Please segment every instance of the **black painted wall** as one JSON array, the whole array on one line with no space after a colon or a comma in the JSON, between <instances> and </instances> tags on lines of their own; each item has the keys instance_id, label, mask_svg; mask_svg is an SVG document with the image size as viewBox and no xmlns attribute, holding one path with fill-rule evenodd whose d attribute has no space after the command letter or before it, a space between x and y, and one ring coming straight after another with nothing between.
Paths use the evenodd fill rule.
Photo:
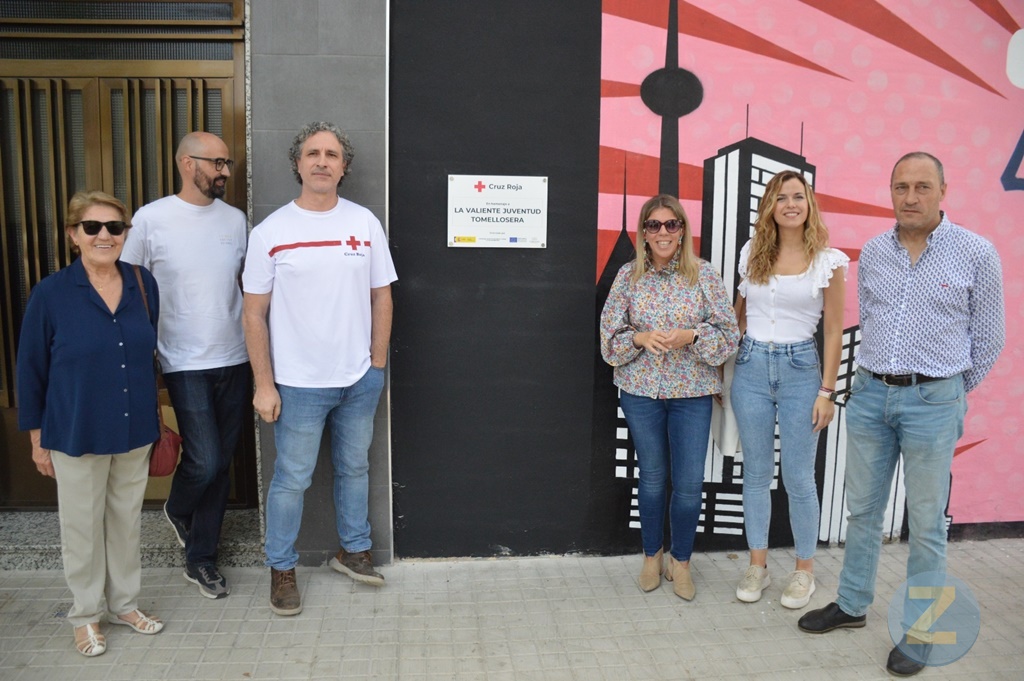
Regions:
<instances>
[{"instance_id":1,"label":"black painted wall","mask_svg":"<svg viewBox=\"0 0 1024 681\"><path fill-rule=\"evenodd\" d=\"M391 359L392 437L396 553L397 557L525 554L611 550L620 544L625 513L594 455L595 281L600 75L600 2L576 0L522 0L497 2L393 0L391 18L389 229L398 274ZM539 250L449 249L446 244L447 178L448 174L529 175L549 177L548 247Z\"/></svg>"}]
</instances>

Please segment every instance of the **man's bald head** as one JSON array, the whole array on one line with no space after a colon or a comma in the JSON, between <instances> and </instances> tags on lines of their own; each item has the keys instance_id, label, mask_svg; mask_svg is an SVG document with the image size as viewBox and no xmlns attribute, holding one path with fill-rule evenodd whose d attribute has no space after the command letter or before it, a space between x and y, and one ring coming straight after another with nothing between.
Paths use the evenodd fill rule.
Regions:
<instances>
[{"instance_id":1,"label":"man's bald head","mask_svg":"<svg viewBox=\"0 0 1024 681\"><path fill-rule=\"evenodd\" d=\"M223 147L226 152L226 146L219 137L211 133L200 131L195 131L185 135L180 142L176 152L175 159L179 164L185 157L194 155L201 156L205 156L209 153L212 153L211 149Z\"/></svg>"},{"instance_id":2,"label":"man's bald head","mask_svg":"<svg viewBox=\"0 0 1024 681\"><path fill-rule=\"evenodd\" d=\"M231 164L227 145L217 136L211 133L196 130L185 135L179 143L175 157L177 166L182 180L182 189L179 195L185 201L199 205L207 205L214 199L225 196L227 178L231 175Z\"/></svg>"}]
</instances>

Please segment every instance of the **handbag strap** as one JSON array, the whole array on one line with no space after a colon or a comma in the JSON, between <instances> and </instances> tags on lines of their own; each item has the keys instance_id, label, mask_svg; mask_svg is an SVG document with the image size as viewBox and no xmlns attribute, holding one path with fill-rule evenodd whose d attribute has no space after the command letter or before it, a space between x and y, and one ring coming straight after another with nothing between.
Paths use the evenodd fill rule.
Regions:
<instances>
[{"instance_id":1,"label":"handbag strap","mask_svg":"<svg viewBox=\"0 0 1024 681\"><path fill-rule=\"evenodd\" d=\"M148 295L145 288L139 265L132 265L133 270L140 289L144 306L149 320L152 325L153 320L148 301ZM157 354L156 348L154 351L154 368L158 381L162 375L162 371Z\"/></svg>"},{"instance_id":2,"label":"handbag strap","mask_svg":"<svg viewBox=\"0 0 1024 681\"><path fill-rule=\"evenodd\" d=\"M143 303L146 310L147 316L151 323L153 321L148 302L148 296L147 294L139 265L132 265L133 270L140 289L141 290Z\"/></svg>"},{"instance_id":3,"label":"handbag strap","mask_svg":"<svg viewBox=\"0 0 1024 681\"><path fill-rule=\"evenodd\" d=\"M154 365L157 405L157 411L161 433L162 433L165 427L161 408L159 402L160 380L162 375L155 349L154 350ZM148 303L148 296L144 284L139 265L132 265L132 267L142 294L143 303L150 323L152 323L152 317Z\"/></svg>"}]
</instances>

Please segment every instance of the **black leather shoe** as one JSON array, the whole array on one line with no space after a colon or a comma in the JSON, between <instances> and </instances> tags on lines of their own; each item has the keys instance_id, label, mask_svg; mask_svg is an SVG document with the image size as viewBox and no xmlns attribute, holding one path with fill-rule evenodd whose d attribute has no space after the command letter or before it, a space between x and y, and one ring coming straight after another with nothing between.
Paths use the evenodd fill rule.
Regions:
<instances>
[{"instance_id":1,"label":"black leather shoe","mask_svg":"<svg viewBox=\"0 0 1024 681\"><path fill-rule=\"evenodd\" d=\"M834 601L823 608L811 611L803 615L798 622L799 629L808 633L825 633L838 628L860 628L866 625L866 615L852 616L844 612Z\"/></svg>"},{"instance_id":2,"label":"black leather shoe","mask_svg":"<svg viewBox=\"0 0 1024 681\"><path fill-rule=\"evenodd\" d=\"M893 648L888 657L886 667L890 674L901 677L913 676L923 670L926 664L910 658L901 650L900 645L906 645L905 637L899 645ZM917 659L927 660L931 644L913 644L914 647L910 649Z\"/></svg>"}]
</instances>

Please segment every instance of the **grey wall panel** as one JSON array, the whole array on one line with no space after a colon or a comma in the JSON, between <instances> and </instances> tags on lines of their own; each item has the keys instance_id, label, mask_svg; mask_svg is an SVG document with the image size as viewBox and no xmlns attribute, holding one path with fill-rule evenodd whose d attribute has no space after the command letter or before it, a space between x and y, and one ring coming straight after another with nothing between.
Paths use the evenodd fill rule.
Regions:
<instances>
[{"instance_id":1,"label":"grey wall panel","mask_svg":"<svg viewBox=\"0 0 1024 681\"><path fill-rule=\"evenodd\" d=\"M297 130L264 130L254 129L252 133L253 149L251 163L253 170L253 198L254 206L271 208L254 215L254 224L257 224L274 210L297 197L299 192L299 185L291 170L287 153ZM254 96L254 108L257 106Z\"/></svg>"},{"instance_id":2,"label":"grey wall panel","mask_svg":"<svg viewBox=\"0 0 1024 681\"><path fill-rule=\"evenodd\" d=\"M328 0L251 0L251 47L252 151L254 220L257 224L274 210L297 197L300 189L292 174L286 153L298 128L313 120L330 120L350 133L356 148L355 175L343 185L340 195L368 207L381 218L385 201L385 137L386 47L384 3ZM302 565L320 565L337 551L329 450L323 446L313 484L306 493L302 530L298 542ZM376 563L391 561L392 534L387 400L383 396L375 422L375 438L370 450L370 518ZM264 492L269 486L276 454L271 427L263 424L261 434Z\"/></svg>"},{"instance_id":3,"label":"grey wall panel","mask_svg":"<svg viewBox=\"0 0 1024 681\"><path fill-rule=\"evenodd\" d=\"M321 4L320 15L319 45L322 52L326 54L343 54L352 55L383 56L387 53L385 43L377 38L385 33L387 5L385 0L336 0Z\"/></svg>"},{"instance_id":4,"label":"grey wall panel","mask_svg":"<svg viewBox=\"0 0 1024 681\"><path fill-rule=\"evenodd\" d=\"M317 43L319 31L320 0L251 0L252 13L251 18L252 48L253 54L272 55L284 54L307 55L318 53Z\"/></svg>"},{"instance_id":5,"label":"grey wall panel","mask_svg":"<svg viewBox=\"0 0 1024 681\"><path fill-rule=\"evenodd\" d=\"M254 100L261 89L265 94L260 106L253 108L253 129L297 129L306 123L316 120L331 120L346 130L383 131L386 69L384 57L333 55L266 55L254 54L252 62Z\"/></svg>"}]
</instances>

